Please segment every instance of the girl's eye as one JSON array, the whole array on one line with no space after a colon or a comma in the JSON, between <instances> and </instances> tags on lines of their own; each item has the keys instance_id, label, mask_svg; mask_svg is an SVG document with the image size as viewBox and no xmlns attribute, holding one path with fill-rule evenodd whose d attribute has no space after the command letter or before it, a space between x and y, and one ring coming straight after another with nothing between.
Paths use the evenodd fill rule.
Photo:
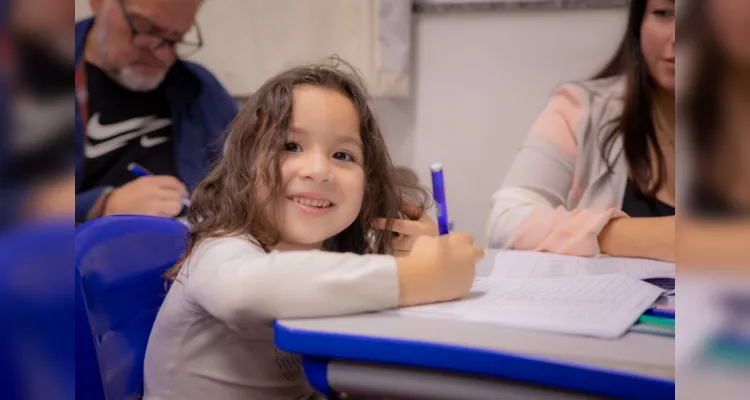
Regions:
<instances>
[{"instance_id":1,"label":"girl's eye","mask_svg":"<svg viewBox=\"0 0 750 400\"><path fill-rule=\"evenodd\" d=\"M674 10L669 10L666 9L662 10L655 10L653 13L658 16L662 18L671 18L675 16L675 14Z\"/></svg>"},{"instance_id":2,"label":"girl's eye","mask_svg":"<svg viewBox=\"0 0 750 400\"><path fill-rule=\"evenodd\" d=\"M354 161L354 157L348 153L346 152L340 151L335 153L334 153L333 157L338 160L352 162Z\"/></svg>"},{"instance_id":3,"label":"girl's eye","mask_svg":"<svg viewBox=\"0 0 750 400\"><path fill-rule=\"evenodd\" d=\"M287 152L297 152L301 151L301 148L299 144L295 142L289 142L285 143L284 147L284 151Z\"/></svg>"}]
</instances>

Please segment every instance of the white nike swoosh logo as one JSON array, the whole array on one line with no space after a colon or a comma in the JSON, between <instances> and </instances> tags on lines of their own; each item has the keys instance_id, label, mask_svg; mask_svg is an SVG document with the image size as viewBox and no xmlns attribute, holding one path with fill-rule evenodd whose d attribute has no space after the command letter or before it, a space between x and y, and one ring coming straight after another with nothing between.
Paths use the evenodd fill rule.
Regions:
<instances>
[{"instance_id":1,"label":"white nike swoosh logo","mask_svg":"<svg viewBox=\"0 0 750 400\"><path fill-rule=\"evenodd\" d=\"M137 131L123 135L115 137L110 140L97 144L92 144L88 141L84 147L86 158L96 158L100 156L122 147L129 141L150 132L169 126L172 122L168 119L156 119L152 116L150 117L145 117L145 121L149 122L146 126L135 126L136 129L140 127ZM144 120L144 118L137 118L119 123L123 126L133 120ZM169 138L160 137L153 139L160 140ZM108 127L119 124L106 125ZM87 135L91 136L88 132ZM98 125L98 116L97 123Z\"/></svg>"},{"instance_id":2,"label":"white nike swoosh logo","mask_svg":"<svg viewBox=\"0 0 750 400\"><path fill-rule=\"evenodd\" d=\"M141 146L145 148L148 148L153 147L166 142L169 140L169 137L157 137L153 138L148 136L141 136L140 141Z\"/></svg>"},{"instance_id":3,"label":"white nike swoosh logo","mask_svg":"<svg viewBox=\"0 0 750 400\"><path fill-rule=\"evenodd\" d=\"M160 127L168 126L171 122L169 119L158 119L154 116L139 117L117 123L106 125L102 125L100 122L100 114L96 113L90 117L87 126L87 136L96 140L105 140L126 132L147 127L149 123L162 125Z\"/></svg>"}]
</instances>

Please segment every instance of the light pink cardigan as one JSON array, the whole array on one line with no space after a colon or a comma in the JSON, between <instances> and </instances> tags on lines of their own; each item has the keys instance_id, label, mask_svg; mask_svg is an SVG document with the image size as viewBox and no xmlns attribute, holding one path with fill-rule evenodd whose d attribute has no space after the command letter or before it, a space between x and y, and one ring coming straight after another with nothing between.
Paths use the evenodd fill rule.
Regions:
<instances>
[{"instance_id":1,"label":"light pink cardigan","mask_svg":"<svg viewBox=\"0 0 750 400\"><path fill-rule=\"evenodd\" d=\"M607 164L601 157L602 142L612 128L611 121L621 114L625 82L621 76L599 80L561 85L554 93L545 109L533 125L500 189L492 197L492 208L488 229L489 247L542 251L591 257L600 253L597 236L610 219L627 216L620 210L628 175L620 139L615 142L608 160L615 165L611 174L607 170Z\"/></svg>"}]
</instances>

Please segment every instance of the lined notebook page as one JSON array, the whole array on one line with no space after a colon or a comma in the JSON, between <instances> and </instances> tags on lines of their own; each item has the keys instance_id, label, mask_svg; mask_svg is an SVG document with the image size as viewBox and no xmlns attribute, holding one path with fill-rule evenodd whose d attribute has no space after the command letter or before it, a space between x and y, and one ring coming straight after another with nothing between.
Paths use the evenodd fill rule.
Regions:
<instances>
[{"instance_id":1,"label":"lined notebook page","mask_svg":"<svg viewBox=\"0 0 750 400\"><path fill-rule=\"evenodd\" d=\"M493 323L512 327L605 338L616 338L624 334L655 301L664 290L639 280L625 275L614 274L546 279L500 279L494 278L476 281L471 293L465 298L457 301L405 308L395 311L400 313Z\"/></svg>"}]
</instances>

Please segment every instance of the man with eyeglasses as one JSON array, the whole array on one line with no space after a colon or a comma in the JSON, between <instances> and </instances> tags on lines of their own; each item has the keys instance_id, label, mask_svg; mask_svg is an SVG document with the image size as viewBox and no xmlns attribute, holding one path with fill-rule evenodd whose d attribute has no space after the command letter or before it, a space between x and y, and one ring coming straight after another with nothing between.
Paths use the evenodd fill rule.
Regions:
<instances>
[{"instance_id":1,"label":"man with eyeglasses","mask_svg":"<svg viewBox=\"0 0 750 400\"><path fill-rule=\"evenodd\" d=\"M89 0L94 17L76 23L76 143L76 219L78 223L101 216L116 214L134 214L174 217L184 212L183 204L190 191L205 175L212 161L220 154L222 133L236 113L236 103L210 72L198 65L183 60L201 48L203 40L195 18L203 0ZM137 175L128 167L134 164L148 172L147 176Z\"/></svg>"}]
</instances>

